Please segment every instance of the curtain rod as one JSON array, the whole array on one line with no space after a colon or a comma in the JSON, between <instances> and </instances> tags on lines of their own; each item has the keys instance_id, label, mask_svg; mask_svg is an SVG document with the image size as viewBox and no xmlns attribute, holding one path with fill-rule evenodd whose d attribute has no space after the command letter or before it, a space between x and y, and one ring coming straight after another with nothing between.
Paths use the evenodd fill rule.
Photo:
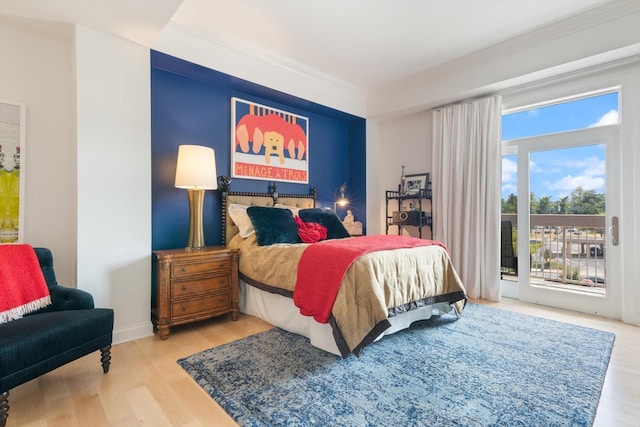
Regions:
<instances>
[{"instance_id":1,"label":"curtain rod","mask_svg":"<svg viewBox=\"0 0 640 427\"><path fill-rule=\"evenodd\" d=\"M433 111L439 111L445 108L457 105L468 104L479 100L485 98L493 96L502 95L499 93L489 93L483 95L471 98L468 98L461 101L457 101L439 106L431 109Z\"/></svg>"}]
</instances>

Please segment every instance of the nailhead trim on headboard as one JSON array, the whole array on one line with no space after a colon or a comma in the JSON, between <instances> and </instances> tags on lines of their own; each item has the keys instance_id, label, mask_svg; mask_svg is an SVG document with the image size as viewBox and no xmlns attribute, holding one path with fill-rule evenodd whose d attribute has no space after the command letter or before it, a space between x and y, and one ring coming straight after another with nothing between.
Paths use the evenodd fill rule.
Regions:
<instances>
[{"instance_id":1,"label":"nailhead trim on headboard","mask_svg":"<svg viewBox=\"0 0 640 427\"><path fill-rule=\"evenodd\" d=\"M227 246L227 230L228 200L230 196L255 197L265 198L266 197L271 198L273 205L277 204L279 198L288 199L293 199L297 198L304 199L313 199L313 206L315 207L317 196L316 186L312 187L309 194L278 194L276 184L272 183L270 186L270 190L268 193L252 192L239 192L229 191L230 185L230 181L223 182L225 184L219 186L220 191L221 205L222 237L222 245Z\"/></svg>"}]
</instances>

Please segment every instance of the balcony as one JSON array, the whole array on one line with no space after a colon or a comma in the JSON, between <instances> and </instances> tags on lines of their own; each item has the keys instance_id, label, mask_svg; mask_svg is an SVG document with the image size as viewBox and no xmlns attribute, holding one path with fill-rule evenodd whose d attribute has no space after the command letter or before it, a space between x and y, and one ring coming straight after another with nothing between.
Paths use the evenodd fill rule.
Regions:
<instances>
[{"instance_id":1,"label":"balcony","mask_svg":"<svg viewBox=\"0 0 640 427\"><path fill-rule=\"evenodd\" d=\"M606 262L605 217L601 215L575 215L531 214L530 219L529 240L530 262L530 284L535 285L590 292L604 295L606 291L606 279L605 268ZM503 261L501 269L503 280L517 281L517 266L504 261L505 249L503 242ZM517 253L517 215L503 214L502 221L511 221L512 233L511 239L514 255Z\"/></svg>"}]
</instances>

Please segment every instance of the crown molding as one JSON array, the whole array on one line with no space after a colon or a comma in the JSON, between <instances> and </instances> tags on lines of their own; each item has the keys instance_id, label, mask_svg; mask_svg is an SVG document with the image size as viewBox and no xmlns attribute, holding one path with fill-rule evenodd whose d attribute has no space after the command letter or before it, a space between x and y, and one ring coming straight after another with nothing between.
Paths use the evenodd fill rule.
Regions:
<instances>
[{"instance_id":1,"label":"crown molding","mask_svg":"<svg viewBox=\"0 0 640 427\"><path fill-rule=\"evenodd\" d=\"M185 27L178 23L174 22L170 22L167 26L191 35L207 42L234 53L240 55L262 62L270 67L277 68L287 73L292 74L336 87L342 90L351 92L358 96L366 96L366 91L359 87L325 73L321 72L314 68L310 67L286 57L264 49L254 44L246 43L233 42L222 39L213 39L192 29Z\"/></svg>"},{"instance_id":2,"label":"crown molding","mask_svg":"<svg viewBox=\"0 0 640 427\"><path fill-rule=\"evenodd\" d=\"M543 27L539 29L480 50L443 64L415 74L404 79L377 88L369 92L368 101L373 100L395 94L399 91L405 91L412 88L429 84L436 80L442 79L465 70L476 68L489 63L494 62L526 50L535 48L562 38L568 37L601 25L633 15L640 14L640 1L632 0L618 0L606 5L588 11L581 14Z\"/></svg>"},{"instance_id":3,"label":"crown molding","mask_svg":"<svg viewBox=\"0 0 640 427\"><path fill-rule=\"evenodd\" d=\"M301 66L290 61L279 61L277 56L264 53L260 56L254 51L248 51L237 46L230 46L203 36L196 32L185 29L178 25L172 23L166 26L152 47L153 49L202 66L245 80L343 112L364 118L366 106L366 92L342 81Z\"/></svg>"}]
</instances>

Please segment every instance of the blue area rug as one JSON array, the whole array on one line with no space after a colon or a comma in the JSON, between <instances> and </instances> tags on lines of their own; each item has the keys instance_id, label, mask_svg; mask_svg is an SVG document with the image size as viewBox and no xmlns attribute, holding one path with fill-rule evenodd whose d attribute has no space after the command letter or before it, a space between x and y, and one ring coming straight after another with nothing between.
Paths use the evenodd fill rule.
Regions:
<instances>
[{"instance_id":1,"label":"blue area rug","mask_svg":"<svg viewBox=\"0 0 640 427\"><path fill-rule=\"evenodd\" d=\"M451 314L415 323L410 329L388 336L366 348L360 358L343 359L312 347L306 339L276 328L181 359L179 363L241 426L588 426L593 423L614 339L610 333L469 303L459 321Z\"/></svg>"}]
</instances>

